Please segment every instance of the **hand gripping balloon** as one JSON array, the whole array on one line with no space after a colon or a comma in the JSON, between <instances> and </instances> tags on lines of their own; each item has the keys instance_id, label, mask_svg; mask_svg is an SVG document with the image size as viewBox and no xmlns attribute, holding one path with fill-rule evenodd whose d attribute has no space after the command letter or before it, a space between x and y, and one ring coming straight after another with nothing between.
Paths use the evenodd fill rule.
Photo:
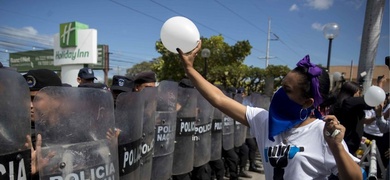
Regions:
<instances>
[{"instance_id":1,"label":"hand gripping balloon","mask_svg":"<svg viewBox=\"0 0 390 180\"><path fill-rule=\"evenodd\" d=\"M185 53L192 51L197 45L199 40L200 40L200 36L199 32L197 28L193 22L187 18L180 16L176 16L167 20L163 25L161 29L160 36L162 42L165 48L174 53L178 53L177 52L176 48L179 48Z\"/></svg>"}]
</instances>

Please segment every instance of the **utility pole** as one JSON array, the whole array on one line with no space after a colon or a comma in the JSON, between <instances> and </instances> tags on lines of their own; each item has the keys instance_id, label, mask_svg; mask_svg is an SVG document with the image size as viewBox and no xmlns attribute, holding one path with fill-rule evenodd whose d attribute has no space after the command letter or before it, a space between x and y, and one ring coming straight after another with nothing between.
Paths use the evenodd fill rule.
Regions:
<instances>
[{"instance_id":1,"label":"utility pole","mask_svg":"<svg viewBox=\"0 0 390 180\"><path fill-rule=\"evenodd\" d=\"M267 41L266 55L265 59L266 57L266 61L265 68L267 68L269 63L269 55L270 39L271 23L271 21L269 17L268 20L268 26Z\"/></svg>"},{"instance_id":2,"label":"utility pole","mask_svg":"<svg viewBox=\"0 0 390 180\"><path fill-rule=\"evenodd\" d=\"M353 60L351 60L350 71L350 77L349 81L352 81L353 67Z\"/></svg>"},{"instance_id":3,"label":"utility pole","mask_svg":"<svg viewBox=\"0 0 390 180\"><path fill-rule=\"evenodd\" d=\"M118 65L117 67L117 75L120 75L120 69L121 69Z\"/></svg>"},{"instance_id":4,"label":"utility pole","mask_svg":"<svg viewBox=\"0 0 390 180\"><path fill-rule=\"evenodd\" d=\"M272 58L276 58L274 57L269 56L270 41L273 40L278 40L279 38L274 34L272 34L278 38L274 39L271 39L271 21L269 17L268 19L268 28L267 39L266 52L266 56L264 57L259 57L259 59L263 59L267 60L265 62L265 68L267 68L269 64L269 59Z\"/></svg>"},{"instance_id":5,"label":"utility pole","mask_svg":"<svg viewBox=\"0 0 390 180\"><path fill-rule=\"evenodd\" d=\"M386 0L369 0L366 5L366 9L363 29L361 45L359 61L358 68L357 79L359 79L359 75L363 72L367 72L363 86L364 91L372 85L372 79L376 56L377 52L378 42L379 41L382 24L383 14L384 9Z\"/></svg>"},{"instance_id":6,"label":"utility pole","mask_svg":"<svg viewBox=\"0 0 390 180\"><path fill-rule=\"evenodd\" d=\"M108 79L109 63L109 49L108 45L104 45L103 48L105 53L104 66L103 73L104 71L104 84L108 85Z\"/></svg>"}]
</instances>

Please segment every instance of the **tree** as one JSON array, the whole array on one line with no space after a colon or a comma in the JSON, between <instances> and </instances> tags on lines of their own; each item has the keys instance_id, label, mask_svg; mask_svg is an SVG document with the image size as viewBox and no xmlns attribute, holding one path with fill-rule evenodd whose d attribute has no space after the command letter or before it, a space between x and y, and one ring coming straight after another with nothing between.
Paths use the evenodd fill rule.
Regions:
<instances>
[{"instance_id":1,"label":"tree","mask_svg":"<svg viewBox=\"0 0 390 180\"><path fill-rule=\"evenodd\" d=\"M233 45L227 44L222 36L218 35L219 36L212 36L209 38L201 37L202 43L202 48L208 48L210 51L210 57L203 60L200 54L196 57L194 64L194 68L203 75L206 60L207 60L208 70L207 77L205 77L211 84L221 85L225 88L232 87L238 88L243 87L250 92L264 92L267 86L272 93L279 84L280 86L281 77L283 77L291 70L286 66L278 66L270 65L265 69L257 68L259 67L248 66L243 63L246 57L250 55L252 46L250 44L247 40L237 42ZM181 61L176 53L171 52L166 49L160 40L155 43L156 44L155 48L162 56L156 59L151 64L152 70L156 72L157 76L160 81L165 80L169 80L178 81L185 77L184 69L183 71ZM272 84L267 84L266 81L267 77L272 79ZM276 78L276 84L274 82Z\"/></svg>"},{"instance_id":2,"label":"tree","mask_svg":"<svg viewBox=\"0 0 390 180\"><path fill-rule=\"evenodd\" d=\"M265 82L264 84L265 74L266 76L265 70L257 67L250 66L248 71L247 74L247 79L245 80L246 88L249 92L262 92L264 88Z\"/></svg>"},{"instance_id":3,"label":"tree","mask_svg":"<svg viewBox=\"0 0 390 180\"><path fill-rule=\"evenodd\" d=\"M237 85L240 80L244 78L246 68L243 62L246 56L250 55L250 51L252 47L248 41L239 41L232 46L226 43L221 35L216 36L212 36L208 38L201 37L202 43L202 48L206 48L210 49L211 53L210 57L207 60L208 69L207 80L212 83L225 83L225 86L230 85ZM154 71L156 72L161 80L167 79L177 81L185 77L184 70L181 69L182 65L178 55L167 50L163 45L161 41L156 41L156 50L162 55L153 66ZM201 73L204 72L205 61L199 54L194 61L194 68Z\"/></svg>"},{"instance_id":4,"label":"tree","mask_svg":"<svg viewBox=\"0 0 390 180\"><path fill-rule=\"evenodd\" d=\"M134 65L130 68L126 70L126 76L128 77L132 77L141 72L146 71L153 71L153 64L154 64L156 60L151 60L153 61L144 61L140 63Z\"/></svg>"},{"instance_id":5,"label":"tree","mask_svg":"<svg viewBox=\"0 0 390 180\"><path fill-rule=\"evenodd\" d=\"M266 77L265 81L266 85L264 88L264 93L269 96L271 96L278 86L280 86L282 78L287 75L287 73L291 70L286 66L279 65L277 66L273 65L269 65L265 70ZM278 81L275 81L276 80Z\"/></svg>"}]
</instances>

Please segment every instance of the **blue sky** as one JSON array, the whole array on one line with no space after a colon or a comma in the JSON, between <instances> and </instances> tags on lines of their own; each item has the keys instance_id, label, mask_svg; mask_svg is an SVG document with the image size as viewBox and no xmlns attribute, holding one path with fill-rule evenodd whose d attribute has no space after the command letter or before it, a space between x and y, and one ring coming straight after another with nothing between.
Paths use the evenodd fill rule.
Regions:
<instances>
[{"instance_id":1,"label":"blue sky","mask_svg":"<svg viewBox=\"0 0 390 180\"><path fill-rule=\"evenodd\" d=\"M161 27L166 20L174 16L184 16L192 20L197 27L201 36L206 37L222 34L228 44L233 45L236 41L249 40L253 48L251 54L243 63L257 67L264 68L267 42L268 18L271 18L271 32L280 38L279 40L271 41L269 50L271 58L268 64L279 65L287 65L291 68L295 67L295 63L307 54L311 57L312 62L326 66L328 50L328 41L323 34L322 27L327 23L336 22L340 27L340 35L334 39L332 44L331 65L350 65L352 60L355 66L359 60L366 5L367 0L239 0L200 0L196 1L176 0L101 0L87 1L71 0L63 1L43 0L37 1L15 0L0 0L0 60L3 64L8 65L8 53L36 49L53 48L53 35L59 32L59 24L74 21L81 22L98 31L98 44L108 44L111 54L110 70L109 76L125 73L125 69L143 61L147 61L160 56L155 49L155 43L160 37ZM384 65L384 57L389 55L389 1L386 2L376 60L376 64ZM102 76L102 72L96 72L97 76Z\"/></svg>"}]
</instances>

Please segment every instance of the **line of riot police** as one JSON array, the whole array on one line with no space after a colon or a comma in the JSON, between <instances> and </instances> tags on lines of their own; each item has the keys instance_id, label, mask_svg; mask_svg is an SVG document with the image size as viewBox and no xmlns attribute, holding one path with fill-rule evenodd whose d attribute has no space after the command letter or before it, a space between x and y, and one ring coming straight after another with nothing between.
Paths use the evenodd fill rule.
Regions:
<instances>
[{"instance_id":1,"label":"line of riot police","mask_svg":"<svg viewBox=\"0 0 390 180\"><path fill-rule=\"evenodd\" d=\"M211 177L209 162L222 162L222 151L231 149L244 143L247 129L222 113L205 100L196 89L191 86L189 80L181 82L162 81L156 86L155 74L151 72L142 73L135 79L128 79L120 76L114 77L115 87L110 90L103 88L65 87L57 80L53 80L55 73L48 70L38 70L27 73L23 76L14 70L6 68L0 68L0 148L0 179L31 179L38 178L43 180L88 179L104 180L125 179L197 179L203 179L207 176Z\"/></svg>"}]
</instances>

